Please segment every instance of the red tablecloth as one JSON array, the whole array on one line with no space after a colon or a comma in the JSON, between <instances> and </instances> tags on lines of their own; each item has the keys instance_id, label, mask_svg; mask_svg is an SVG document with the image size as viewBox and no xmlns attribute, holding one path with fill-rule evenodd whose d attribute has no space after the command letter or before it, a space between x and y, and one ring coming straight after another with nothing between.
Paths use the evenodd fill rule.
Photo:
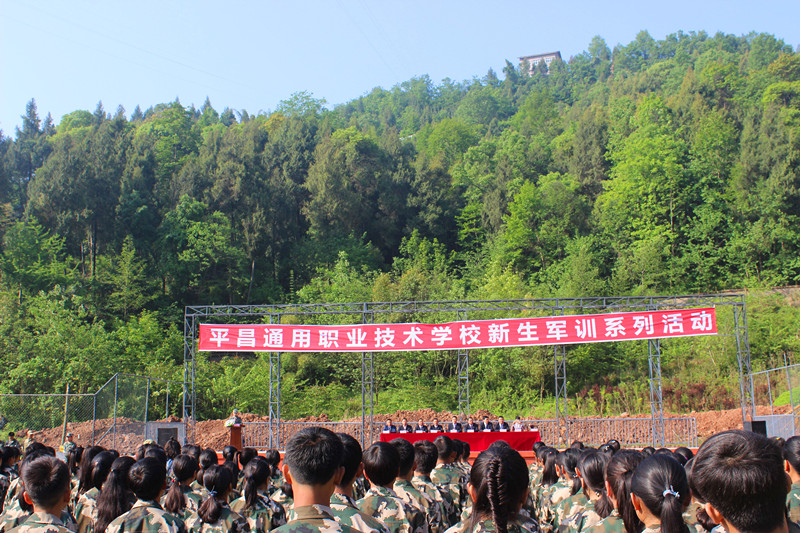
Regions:
<instances>
[{"instance_id":1,"label":"red tablecloth","mask_svg":"<svg viewBox=\"0 0 800 533\"><path fill-rule=\"evenodd\" d=\"M533 444L541 439L539 431L527 431L523 432L501 432L447 433L380 433L380 441L387 442L399 437L407 440L413 443L422 440L428 440L432 441L438 436L443 434L453 438L467 442L470 446L471 452L482 451L486 449L494 442L498 440L504 440L513 448L518 451L531 451Z\"/></svg>"}]
</instances>

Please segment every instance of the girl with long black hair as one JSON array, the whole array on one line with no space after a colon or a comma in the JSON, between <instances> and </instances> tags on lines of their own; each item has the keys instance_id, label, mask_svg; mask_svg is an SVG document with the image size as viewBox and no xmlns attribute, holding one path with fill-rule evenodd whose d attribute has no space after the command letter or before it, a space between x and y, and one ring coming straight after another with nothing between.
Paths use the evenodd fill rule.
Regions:
<instances>
[{"instance_id":1,"label":"girl with long black hair","mask_svg":"<svg viewBox=\"0 0 800 533\"><path fill-rule=\"evenodd\" d=\"M246 518L252 532L264 533L286 523L286 512L282 506L270 498L267 492L272 471L271 465L261 458L256 458L248 461L243 471L243 495L231 504L231 509Z\"/></svg>"},{"instance_id":2,"label":"girl with long black hair","mask_svg":"<svg viewBox=\"0 0 800 533\"><path fill-rule=\"evenodd\" d=\"M113 520L130 510L136 499L129 487L128 474L135 461L134 457L123 456L114 460L107 478L97 499L97 517L94 527L93 533L105 533L108 526Z\"/></svg>"},{"instance_id":3,"label":"girl with long black hair","mask_svg":"<svg viewBox=\"0 0 800 533\"><path fill-rule=\"evenodd\" d=\"M227 502L227 497L233 482L233 477L229 469L219 465L212 465L203 473L203 484L207 492L207 497L200 506L196 515L191 518L186 524L188 530L194 533L230 533L249 532L250 530L247 520L236 512L232 511Z\"/></svg>"},{"instance_id":4,"label":"girl with long black hair","mask_svg":"<svg viewBox=\"0 0 800 533\"><path fill-rule=\"evenodd\" d=\"M198 462L191 456L182 454L175 457L172 462L172 483L162 501L163 508L169 512L183 518L184 522L199 510L202 500L199 494L191 489L191 485L199 468Z\"/></svg>"},{"instance_id":5,"label":"girl with long black hair","mask_svg":"<svg viewBox=\"0 0 800 533\"><path fill-rule=\"evenodd\" d=\"M631 482L635 468L642 462L643 456L640 452L629 450L621 450L613 455L605 469L605 479L607 495L614 507L610 515L605 518L589 530L592 533L640 533L643 525L636 513L631 501Z\"/></svg>"},{"instance_id":6,"label":"girl with long black hair","mask_svg":"<svg viewBox=\"0 0 800 533\"><path fill-rule=\"evenodd\" d=\"M637 516L644 525L644 533L690 533L684 521L683 512L690 505L691 497L687 477L683 466L670 455L657 453L644 460L636 467L631 484L631 500Z\"/></svg>"}]
</instances>

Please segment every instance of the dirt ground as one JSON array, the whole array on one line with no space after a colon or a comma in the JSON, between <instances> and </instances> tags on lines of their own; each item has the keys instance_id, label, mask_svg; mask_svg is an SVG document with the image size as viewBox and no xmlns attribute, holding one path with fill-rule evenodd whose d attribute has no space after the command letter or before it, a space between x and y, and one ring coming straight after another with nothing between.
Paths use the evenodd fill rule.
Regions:
<instances>
[{"instance_id":1,"label":"dirt ground","mask_svg":"<svg viewBox=\"0 0 800 533\"><path fill-rule=\"evenodd\" d=\"M696 417L698 437L701 442L712 434L729 429L741 429L742 425L741 411L737 409L719 411L693 412L687 415ZM91 444L93 432L96 440L106 447L114 446L111 429L113 420L106 419L89 422L68 425L68 430L73 433L75 442L83 446ZM198 421L196 428L197 444L219 450L229 443L229 434L223 420ZM130 419L118 418L115 448L123 452L133 452L143 439L143 424ZM405 417L413 424L419 418L429 421L436 417L445 425L454 414L449 411L435 411L430 408L413 411L399 411L374 415L377 424L389 416L396 423ZM63 426L31 433L35 439L56 448L61 442ZM322 415L294 420L289 422L334 422L323 413ZM245 422L260 421L265 422L269 419L250 413L242 413L242 418ZM494 413L484 410L479 410L472 414L475 419L480 419L485 415L495 420ZM768 406L757 406L757 415L773 414ZM611 418L649 417L650 413L642 414L626 414ZM774 408L774 414L786 414L790 412L789 406ZM179 422L180 419L171 417L158 422ZM341 421L344 422L361 423L361 417ZM666 412L664 416L684 416L686 415Z\"/></svg>"}]
</instances>

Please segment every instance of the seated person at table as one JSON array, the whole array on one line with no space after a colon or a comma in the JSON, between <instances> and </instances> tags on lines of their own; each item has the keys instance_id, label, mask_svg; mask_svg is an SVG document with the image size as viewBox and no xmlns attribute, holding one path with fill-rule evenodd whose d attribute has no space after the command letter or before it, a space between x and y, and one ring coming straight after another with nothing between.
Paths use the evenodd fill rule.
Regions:
<instances>
[{"instance_id":1,"label":"seated person at table","mask_svg":"<svg viewBox=\"0 0 800 533\"><path fill-rule=\"evenodd\" d=\"M705 501L705 510L713 522L721 526L729 533L751 532L756 533L783 533L797 531L797 524L787 522L785 505L791 482L785 472L781 450L775 442L761 435L740 430L731 430L714 435L704 442L698 451L691 469L692 484L698 498Z\"/></svg>"},{"instance_id":2,"label":"seated person at table","mask_svg":"<svg viewBox=\"0 0 800 533\"><path fill-rule=\"evenodd\" d=\"M488 416L484 416L483 421L480 425L480 431L487 432L491 432L495 430L494 426L490 421Z\"/></svg>"},{"instance_id":3,"label":"seated person at table","mask_svg":"<svg viewBox=\"0 0 800 533\"><path fill-rule=\"evenodd\" d=\"M517 432L525 431L525 427L524 424L521 419L520 416L516 416L511 428L512 431Z\"/></svg>"},{"instance_id":4,"label":"seated person at table","mask_svg":"<svg viewBox=\"0 0 800 533\"><path fill-rule=\"evenodd\" d=\"M500 416L496 425L495 430L497 431L501 431L506 432L510 430L509 424L505 421L503 416Z\"/></svg>"},{"instance_id":5,"label":"seated person at table","mask_svg":"<svg viewBox=\"0 0 800 533\"><path fill-rule=\"evenodd\" d=\"M451 424L450 422L447 427L447 431L451 433L455 433L462 432L462 426L458 421L458 417L454 415L452 418Z\"/></svg>"},{"instance_id":6,"label":"seated person at table","mask_svg":"<svg viewBox=\"0 0 800 533\"><path fill-rule=\"evenodd\" d=\"M382 429L382 433L397 433L397 428L392 423L391 419L387 419L383 428Z\"/></svg>"},{"instance_id":7,"label":"seated person at table","mask_svg":"<svg viewBox=\"0 0 800 533\"><path fill-rule=\"evenodd\" d=\"M414 432L417 433L427 433L428 429L424 424L422 419L419 419L418 422L417 426L414 428Z\"/></svg>"},{"instance_id":8,"label":"seated person at table","mask_svg":"<svg viewBox=\"0 0 800 533\"><path fill-rule=\"evenodd\" d=\"M468 421L467 422L463 427L463 431L466 432L475 432L480 431L480 425L474 421L473 417L468 417Z\"/></svg>"},{"instance_id":9,"label":"seated person at table","mask_svg":"<svg viewBox=\"0 0 800 533\"><path fill-rule=\"evenodd\" d=\"M430 427L430 432L444 432L444 430L439 421L436 417L435 419L434 417L432 425Z\"/></svg>"},{"instance_id":10,"label":"seated person at table","mask_svg":"<svg viewBox=\"0 0 800 533\"><path fill-rule=\"evenodd\" d=\"M397 431L400 433L412 433L413 431L413 427L409 425L406 418L402 418L401 424Z\"/></svg>"}]
</instances>

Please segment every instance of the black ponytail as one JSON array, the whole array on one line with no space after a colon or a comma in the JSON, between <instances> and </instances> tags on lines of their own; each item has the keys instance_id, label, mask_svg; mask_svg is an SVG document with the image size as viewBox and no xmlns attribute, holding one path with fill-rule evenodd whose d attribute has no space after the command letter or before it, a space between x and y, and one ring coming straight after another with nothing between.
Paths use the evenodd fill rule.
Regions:
<instances>
[{"instance_id":1,"label":"black ponytail","mask_svg":"<svg viewBox=\"0 0 800 533\"><path fill-rule=\"evenodd\" d=\"M688 529L683 519L683 512L690 502L691 498L689 486L685 471L682 465L668 454L655 454L642 461L635 470L631 486L632 493L636 495L650 512L660 517L662 533L688 533Z\"/></svg>"},{"instance_id":2,"label":"black ponytail","mask_svg":"<svg viewBox=\"0 0 800 533\"><path fill-rule=\"evenodd\" d=\"M272 472L272 468L270 464L261 459L253 459L248 462L244 469L244 480L243 495L245 499L245 509L253 508L257 504L258 498L258 489L268 483Z\"/></svg>"},{"instance_id":3,"label":"black ponytail","mask_svg":"<svg viewBox=\"0 0 800 533\"><path fill-rule=\"evenodd\" d=\"M558 481L558 475L556 469L556 461L558 453L554 448L548 448L543 453L543 471L541 484L544 486L550 486L554 484Z\"/></svg>"},{"instance_id":4,"label":"black ponytail","mask_svg":"<svg viewBox=\"0 0 800 533\"><path fill-rule=\"evenodd\" d=\"M204 523L212 524L218 521L222 513L223 507L222 502L224 502L232 482L232 476L229 469L218 465L212 465L203 473L203 483L209 494L208 498L200 505L197 514Z\"/></svg>"},{"instance_id":5,"label":"black ponytail","mask_svg":"<svg viewBox=\"0 0 800 533\"><path fill-rule=\"evenodd\" d=\"M612 489L619 513L622 518L627 533L639 533L644 528L636 513L630 498L631 490L631 481L635 469L643 460L642 454L631 450L621 450L613 455L606 467L605 477Z\"/></svg>"},{"instance_id":6,"label":"black ponytail","mask_svg":"<svg viewBox=\"0 0 800 533\"><path fill-rule=\"evenodd\" d=\"M613 510L613 505L608 496L605 485L605 479L604 475L606 466L609 461L609 456L603 453L591 451L582 455L578 465L584 487L584 492L588 500L589 497L589 490L601 496L594 503L595 512L602 518L609 516Z\"/></svg>"},{"instance_id":7,"label":"black ponytail","mask_svg":"<svg viewBox=\"0 0 800 533\"><path fill-rule=\"evenodd\" d=\"M183 510L186 506L185 496L181 487L184 482L194 478L199 467L197 462L192 456L186 455L179 455L173 459L172 469L174 480L168 491L164 504L164 509L173 514L177 514Z\"/></svg>"},{"instance_id":8,"label":"black ponytail","mask_svg":"<svg viewBox=\"0 0 800 533\"><path fill-rule=\"evenodd\" d=\"M107 478L97 499L97 519L94 526L94 533L105 533L107 527L113 520L130 509L130 492L128 484L128 474L135 461L132 457L123 456L114 460Z\"/></svg>"}]
</instances>

